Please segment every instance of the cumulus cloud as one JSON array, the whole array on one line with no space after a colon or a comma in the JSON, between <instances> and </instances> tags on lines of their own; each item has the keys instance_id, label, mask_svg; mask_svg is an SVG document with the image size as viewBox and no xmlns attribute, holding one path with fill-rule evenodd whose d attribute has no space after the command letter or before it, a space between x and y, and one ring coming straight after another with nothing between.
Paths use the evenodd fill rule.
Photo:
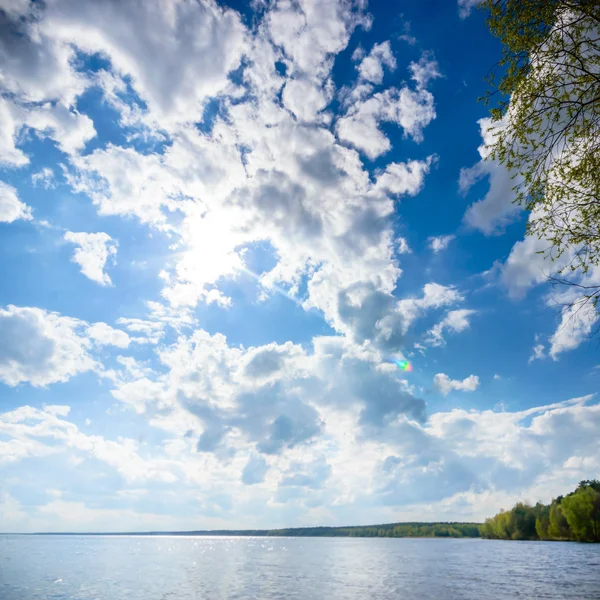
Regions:
<instances>
[{"instance_id":1,"label":"cumulus cloud","mask_svg":"<svg viewBox=\"0 0 600 600\"><path fill-rule=\"evenodd\" d=\"M449 244L457 237L454 235L447 235L443 236L432 236L428 238L429 246L432 251L436 254L448 248Z\"/></svg>"},{"instance_id":2,"label":"cumulus cloud","mask_svg":"<svg viewBox=\"0 0 600 600\"><path fill-rule=\"evenodd\" d=\"M384 351L398 351L402 346L405 334L414 322L430 311L462 301L462 295L455 288L434 283L424 285L422 297L410 297L397 300L394 296L378 291L371 286L355 285L339 293L337 300L337 313L339 321L335 323L335 327L353 338L358 343L369 341Z\"/></svg>"},{"instance_id":3,"label":"cumulus cloud","mask_svg":"<svg viewBox=\"0 0 600 600\"><path fill-rule=\"evenodd\" d=\"M437 62L430 53L424 53L417 63L413 62L408 66L411 73L411 77L417 84L418 88L423 89L427 87L431 80L443 77L439 71L439 66Z\"/></svg>"},{"instance_id":4,"label":"cumulus cloud","mask_svg":"<svg viewBox=\"0 0 600 600\"><path fill-rule=\"evenodd\" d=\"M39 137L49 137L57 142L60 149L67 154L74 154L83 149L86 143L96 135L92 120L88 117L62 104L52 105L48 104L29 111L23 115L25 125L34 129Z\"/></svg>"},{"instance_id":5,"label":"cumulus cloud","mask_svg":"<svg viewBox=\"0 0 600 600\"><path fill-rule=\"evenodd\" d=\"M261 347L245 349L230 347L223 335L212 336L201 330L161 350L158 355L169 374L165 377L150 379L147 373L138 373L132 378L131 373L119 375L113 396L139 412L158 413L157 424L164 418L167 424L182 410L189 416L181 419L183 428L194 432L200 451L221 455L225 447L235 448L242 443L265 455L279 455L295 448L309 445L321 435L323 426L322 406L354 406L366 435L397 417L405 414L418 421L424 421L424 402L414 396L392 372L382 372L378 367L382 359L378 352L359 350L342 337L327 337L314 339L312 354L289 342L283 345L271 344Z\"/></svg>"},{"instance_id":6,"label":"cumulus cloud","mask_svg":"<svg viewBox=\"0 0 600 600\"><path fill-rule=\"evenodd\" d=\"M339 139L362 151L369 159L373 160L391 150L391 142L379 127L380 123L389 122L394 123L403 128L406 137L411 137L417 142L423 141L423 129L436 117L433 96L427 89L412 90L406 86L400 89L392 88L373 95L365 100L352 106L342 118L337 121L336 130Z\"/></svg>"},{"instance_id":7,"label":"cumulus cloud","mask_svg":"<svg viewBox=\"0 0 600 600\"><path fill-rule=\"evenodd\" d=\"M28 9L35 12L35 31L31 20L13 19L10 27L20 32L18 61L7 47L4 57L7 73L5 85L14 98L4 108L14 117L6 134L12 164L23 164L28 160L15 146L20 129L27 127L53 139L70 156L64 177L74 191L87 194L102 215L132 216L173 236L174 259L161 274L164 300L181 312L202 302L231 307L232 299L221 289L223 281L247 272L244 256L251 244L268 242L277 262L270 271L256 275L264 295L278 288L308 308L317 308L333 326L348 330L338 312L339 294L358 285L389 298L401 273L393 230L394 200L418 194L436 157L389 163L373 179L356 151L340 143L341 138L374 157L390 146L378 124L393 123L418 142L423 138L423 130L435 116L433 95L425 88L438 73L437 63L428 54L408 66L412 82L375 93L367 88L379 79L378 66L393 69L395 62L389 42L377 43L361 64L356 88L344 103L344 114L337 120L325 110L336 92L331 76L335 55L345 49L355 27L370 24L361 6L333 0L316 5L275 3L266 11L251 34L244 26L237 12L208 3L179 0L167 11L109 1L97 6L58 0ZM86 115L77 113L75 100L92 85L100 87L110 105L121 113L121 125L136 126L147 135L170 142L159 151L145 153L108 143L82 155L81 151L95 132ZM116 243L109 239L68 232L66 239L78 245L74 258L86 276L104 286L111 283L104 266L115 256ZM103 55L108 63L92 77L75 70L74 52ZM207 99L218 97L218 109L208 128L197 128L189 124L203 121ZM299 282L307 279L307 298L297 298ZM134 40L124 33L140 27L144 32ZM355 137L353 123L367 132ZM45 51L46 63L38 57Z\"/></svg>"},{"instance_id":8,"label":"cumulus cloud","mask_svg":"<svg viewBox=\"0 0 600 600\"><path fill-rule=\"evenodd\" d=\"M405 331L413 321L421 316L427 311L440 308L461 302L463 300L463 296L456 288L435 283L427 283L423 289L423 296L420 298L409 298L403 299L398 303L399 309L402 312L405 323Z\"/></svg>"},{"instance_id":9,"label":"cumulus cloud","mask_svg":"<svg viewBox=\"0 0 600 600\"><path fill-rule=\"evenodd\" d=\"M483 199L477 201L469 206L464 216L464 222L471 227L489 235L502 233L506 226L517 219L522 210L521 206L513 203L515 196L513 189L519 182L518 178L514 179L505 167L491 159L489 146L493 141L494 133L490 128L501 127L501 124L492 124L491 118L483 118L478 121L483 144L477 149L482 159L472 167L460 169L459 190L464 196L479 180L487 178L489 182L489 187Z\"/></svg>"},{"instance_id":10,"label":"cumulus cloud","mask_svg":"<svg viewBox=\"0 0 600 600\"><path fill-rule=\"evenodd\" d=\"M4 121L0 128L0 138L3 142L3 148L0 152L0 163L10 167L19 167L28 163L29 159L17 146L22 140L23 135L31 131L41 138L49 138L55 141L59 149L69 155L73 155L84 148L86 143L96 135L92 120L86 115L82 115L76 110L63 103L48 103L36 105L23 105L7 99L0 99L0 114L4 117Z\"/></svg>"},{"instance_id":11,"label":"cumulus cloud","mask_svg":"<svg viewBox=\"0 0 600 600\"><path fill-rule=\"evenodd\" d=\"M567 248L560 256L556 256L552 242L536 235L528 235L514 244L507 259L501 267L500 279L512 298L521 298L533 287L560 275L570 264L578 250L572 247ZM573 276L573 283L580 284L586 282L600 281L600 274L594 269L587 275L575 272ZM541 213L546 209L542 206L537 208L530 212L528 219L530 225L534 226ZM567 290L567 296L571 299L578 296L577 290Z\"/></svg>"},{"instance_id":12,"label":"cumulus cloud","mask_svg":"<svg viewBox=\"0 0 600 600\"><path fill-rule=\"evenodd\" d=\"M22 122L15 106L9 101L0 97L0 165L7 167L20 167L28 164L29 159L21 149L17 148L17 137L22 126Z\"/></svg>"},{"instance_id":13,"label":"cumulus cloud","mask_svg":"<svg viewBox=\"0 0 600 600\"><path fill-rule=\"evenodd\" d=\"M87 54L101 53L109 59L115 71L122 77L128 76L135 91L148 105L150 113L164 125L188 119L197 112L207 98L214 96L228 86L227 74L239 65L245 44L245 32L237 12L218 7L214 2L197 3L190 0L179 0L173 3L168 10L156 10L148 3L125 4L115 1L106 2L100 5L64 0L48 4L37 27L58 46L77 48ZM134 38L130 34L134 29L139 32Z\"/></svg>"},{"instance_id":14,"label":"cumulus cloud","mask_svg":"<svg viewBox=\"0 0 600 600\"><path fill-rule=\"evenodd\" d=\"M396 68L396 61L391 51L390 41L386 41L379 44L375 44L369 53L361 61L357 67L360 79L376 84L381 84L383 80L385 66L392 71Z\"/></svg>"},{"instance_id":15,"label":"cumulus cloud","mask_svg":"<svg viewBox=\"0 0 600 600\"><path fill-rule=\"evenodd\" d=\"M575 483L600 462L595 434L600 416L599 405L589 396L520 411L458 410L434 413L427 418L414 419L412 414L392 412L385 421L371 420L341 397L365 377L361 371L342 388L343 380L354 373L365 360L364 350L345 346L343 340L326 338L315 347L316 373L328 373L330 385L315 398L322 420L323 434L299 447L286 447L281 453L265 455L242 445L232 421L228 442L233 448L244 448L239 456L229 454L225 460L212 460L216 453L189 453L194 435L172 437L149 455L132 439L109 440L101 436L83 434L69 419L68 406L24 407L0 415L0 433L11 442L0 444L0 461L8 465L32 456L42 461L50 456L96 460L118 473L129 486L152 481L177 491L177 498L187 497L206 506L229 504L237 513L245 509L249 486L260 484L260 503L272 502L305 510L311 506L335 503L341 513L338 520L370 510L368 518L381 513L388 521L394 511L416 516L419 511L452 519L482 517L523 496L546 501L564 490L565 481ZM200 394L190 414L180 420L180 432L194 423L194 415L202 420L208 417L206 395ZM224 380L223 364L214 364L203 349L195 358L222 375L210 396L221 393ZM177 374L181 385L194 386L200 382L190 378L192 365L185 365ZM151 421L155 426L174 428L178 420L162 408L161 419ZM254 400L251 405L250 421L261 413L261 404ZM321 380L309 390L324 390ZM266 516L258 515L261 526L267 525ZM179 369L180 363L174 361L170 370ZM390 397L387 411L398 398ZM239 375L229 372L233 384ZM372 398L380 398L380 389L376 389ZM364 391L369 389L373 381L366 381ZM345 353L342 361L335 350ZM378 427L378 436L369 437Z\"/></svg>"},{"instance_id":16,"label":"cumulus cloud","mask_svg":"<svg viewBox=\"0 0 600 600\"><path fill-rule=\"evenodd\" d=\"M83 334L83 330L87 324L82 321L33 307L18 307L10 305L0 310L0 338L2 342L0 350L0 380L10 386L15 386L26 381L34 386L45 386L52 383L63 382L80 373L92 370L97 366L89 353L90 342Z\"/></svg>"},{"instance_id":17,"label":"cumulus cloud","mask_svg":"<svg viewBox=\"0 0 600 600\"><path fill-rule=\"evenodd\" d=\"M1 181L0 182L0 222L11 223L19 219L30 220L33 218L31 208L19 199L17 189Z\"/></svg>"},{"instance_id":18,"label":"cumulus cloud","mask_svg":"<svg viewBox=\"0 0 600 600\"><path fill-rule=\"evenodd\" d=\"M475 375L471 375L462 380L453 380L444 373L439 373L434 376L434 385L444 396L454 390L459 391L466 391L471 392L476 390L479 385L479 377Z\"/></svg>"},{"instance_id":19,"label":"cumulus cloud","mask_svg":"<svg viewBox=\"0 0 600 600\"><path fill-rule=\"evenodd\" d=\"M506 288L510 296L514 298L522 298L530 288L536 285L549 280L551 273L555 271L555 265L546 260L541 253L547 250L548 243L533 236L529 236L514 244L508 257L501 268L501 282Z\"/></svg>"},{"instance_id":20,"label":"cumulus cloud","mask_svg":"<svg viewBox=\"0 0 600 600\"><path fill-rule=\"evenodd\" d=\"M8 22L4 22L5 34L0 37L0 64L3 74L2 86L8 92L22 99L24 103L60 102L67 106L71 106L77 96L85 90L87 83L85 76L75 70L72 65L75 55L74 47L63 43L47 28L46 11L39 4L29 2L25 10L8 12Z\"/></svg>"},{"instance_id":21,"label":"cumulus cloud","mask_svg":"<svg viewBox=\"0 0 600 600\"><path fill-rule=\"evenodd\" d=\"M0 462L12 462L28 457L41 457L53 454L78 451L84 455L95 458L113 467L129 481L157 479L172 483L178 479L171 471L173 464L167 460L144 460L138 452L139 444L132 439L122 438L118 441L108 440L98 435L87 435L81 432L75 424L67 420L70 410L70 406L60 405L51 405L40 409L29 406L25 406L0 414L0 433L12 439L11 447L0 447Z\"/></svg>"},{"instance_id":22,"label":"cumulus cloud","mask_svg":"<svg viewBox=\"0 0 600 600\"><path fill-rule=\"evenodd\" d=\"M117 242L104 232L96 233L74 232L68 231L64 236L65 241L75 244L77 247L71 260L80 266L82 274L101 285L112 285L109 275L104 270L108 261L114 261L117 251Z\"/></svg>"},{"instance_id":23,"label":"cumulus cloud","mask_svg":"<svg viewBox=\"0 0 600 600\"><path fill-rule=\"evenodd\" d=\"M339 428L334 422L337 415L331 413L329 433L336 446L328 446L327 461L323 456L323 447L281 463L267 473L263 484L256 489L260 503L274 502L304 511L318 504L336 502L334 521L340 524L361 514L370 522L378 515L389 521L400 512L404 518L416 519L423 515L451 520L481 519L521 499L546 502L583 478L600 463L595 432L600 418L599 405L589 396L521 411L457 410L436 413L423 425L404 421L398 422L389 441L355 443L352 420L339 415ZM109 452L101 460L133 484L154 479L168 488L177 482L161 479L165 469L176 476L190 475L191 489L177 487L177 498L190 498L206 507L222 504L230 497L230 508L240 513L250 506L240 474L248 463L247 458L234 465L233 473L224 465L211 464L203 466L180 453L169 458L160 455L140 460L138 447L126 448L132 441L124 440ZM15 440L16 435L40 440L38 453L51 450L59 455L65 452L63 439L48 445L47 433L56 436L69 427L69 441L73 440L80 455L89 455L98 444L100 457L105 455L104 439L99 436L78 437L76 427L62 425L38 426L54 418L30 413L5 413L0 420L3 435ZM26 510L3 496L1 509L16 517ZM259 514L251 526L269 526L270 520ZM67 518L56 507L47 509L54 520ZM217 471L225 486L214 488ZM135 493L137 488L124 489L121 497ZM67 423L64 412L60 411L59 422ZM62 499L69 507L75 502Z\"/></svg>"},{"instance_id":24,"label":"cumulus cloud","mask_svg":"<svg viewBox=\"0 0 600 600\"><path fill-rule=\"evenodd\" d=\"M282 99L285 106L299 119L305 121L310 121L329 104L333 96L333 86L329 81L324 85L316 84L309 79L297 79L289 79L286 83L282 93Z\"/></svg>"},{"instance_id":25,"label":"cumulus cloud","mask_svg":"<svg viewBox=\"0 0 600 600\"><path fill-rule=\"evenodd\" d=\"M431 168L437 161L437 156L431 155L425 161L414 160L404 163L390 163L386 166L385 171L378 176L375 185L375 189L390 193L396 195L406 195L415 196L420 192L424 184L425 175L428 174Z\"/></svg>"},{"instance_id":26,"label":"cumulus cloud","mask_svg":"<svg viewBox=\"0 0 600 600\"><path fill-rule=\"evenodd\" d=\"M105 323L100 322L90 325L87 329L87 335L96 343L101 346L115 346L121 348L127 348L130 343L130 339L126 332L111 327Z\"/></svg>"},{"instance_id":27,"label":"cumulus cloud","mask_svg":"<svg viewBox=\"0 0 600 600\"><path fill-rule=\"evenodd\" d=\"M458 309L460 310L449 311L442 321L437 324L427 332L426 340L429 345L436 346L442 346L445 344L444 331L461 332L470 327L470 317L477 312L471 309Z\"/></svg>"},{"instance_id":28,"label":"cumulus cloud","mask_svg":"<svg viewBox=\"0 0 600 600\"><path fill-rule=\"evenodd\" d=\"M549 306L561 305L561 317L556 330L549 340L549 356L556 361L561 353L575 349L588 339L600 320L600 316L592 298L587 296L586 289L594 288L600 285L600 268L595 267L583 276L580 281L581 288L576 286L568 289L557 295L551 295L546 299Z\"/></svg>"},{"instance_id":29,"label":"cumulus cloud","mask_svg":"<svg viewBox=\"0 0 600 600\"><path fill-rule=\"evenodd\" d=\"M192 305L201 300L228 304L217 288L221 279L244 271L245 265L240 249L256 241L268 239L276 252L280 262L260 279L267 290L273 285L295 286L304 273L309 277L310 304L316 306L335 322L335 298L340 289L357 281L373 280L381 290L392 290L399 272L394 260L392 225L393 202L386 194L417 194L433 159L394 164L381 175L371 189L355 153L336 145L329 132L298 128L286 118L278 129L260 129L262 140L255 138L254 129L240 128L239 134L249 136L248 145L257 148L246 157L244 167L235 151L196 132L176 140L162 158L155 155L142 157L133 151L114 148L95 152L78 162L83 176L75 188L89 193L105 214L135 214L160 226L166 219L160 207L180 208L186 215L181 231L184 251L180 253L177 268L166 277L165 297L175 305ZM198 195L211 203L202 208L181 199L180 187L184 183L190 195ZM297 153L279 154L278 170L274 172L270 156L292 139ZM89 172L93 164L93 172L102 173L105 183L97 185ZM236 116L247 125L245 109ZM224 177L223 164L229 164L229 175ZM323 204L322 190L327 190L327 204ZM251 179L246 179L245 172L255 173ZM212 256L210 263L198 257Z\"/></svg>"}]
</instances>

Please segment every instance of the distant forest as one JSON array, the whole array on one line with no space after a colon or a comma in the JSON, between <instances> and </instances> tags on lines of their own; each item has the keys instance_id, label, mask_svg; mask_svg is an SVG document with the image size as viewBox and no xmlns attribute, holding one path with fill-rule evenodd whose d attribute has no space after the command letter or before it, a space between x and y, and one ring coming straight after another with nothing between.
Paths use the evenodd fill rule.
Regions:
<instances>
[{"instance_id":1,"label":"distant forest","mask_svg":"<svg viewBox=\"0 0 600 600\"><path fill-rule=\"evenodd\" d=\"M160 531L140 532L94 533L77 534L73 533L51 534L40 533L35 535L128 535L145 536L158 535L181 536L243 536L250 537L254 536L303 537L451 537L455 538L464 537L479 537L479 523L450 522L441 522L437 523L425 522L407 522L364 526L334 527L314 527L281 529L231 530Z\"/></svg>"},{"instance_id":2,"label":"distant forest","mask_svg":"<svg viewBox=\"0 0 600 600\"><path fill-rule=\"evenodd\" d=\"M451 537L455 538L466 537L479 537L479 524L475 523L449 522L432 523L420 522L386 524L366 526L332 527L317 527L268 530L267 536L300 536L345 537Z\"/></svg>"},{"instance_id":3,"label":"distant forest","mask_svg":"<svg viewBox=\"0 0 600 600\"><path fill-rule=\"evenodd\" d=\"M600 542L600 480L583 480L571 494L555 498L549 505L538 503L534 506L519 502L510 511L501 511L493 517L488 519L480 527L480 537L492 539L535 540L555 540L589 542Z\"/></svg>"}]
</instances>

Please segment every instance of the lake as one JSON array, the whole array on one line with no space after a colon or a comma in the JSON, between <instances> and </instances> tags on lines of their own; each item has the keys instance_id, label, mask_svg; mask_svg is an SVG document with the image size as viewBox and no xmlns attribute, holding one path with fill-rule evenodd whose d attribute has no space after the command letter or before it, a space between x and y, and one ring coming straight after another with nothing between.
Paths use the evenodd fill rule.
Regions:
<instances>
[{"instance_id":1,"label":"lake","mask_svg":"<svg viewBox=\"0 0 600 600\"><path fill-rule=\"evenodd\" d=\"M600 599L600 546L570 543L493 541L474 539L298 538L82 536L0 536L0 596L1 600L65 599L81 600L294 599L474 599L533 598Z\"/></svg>"}]
</instances>

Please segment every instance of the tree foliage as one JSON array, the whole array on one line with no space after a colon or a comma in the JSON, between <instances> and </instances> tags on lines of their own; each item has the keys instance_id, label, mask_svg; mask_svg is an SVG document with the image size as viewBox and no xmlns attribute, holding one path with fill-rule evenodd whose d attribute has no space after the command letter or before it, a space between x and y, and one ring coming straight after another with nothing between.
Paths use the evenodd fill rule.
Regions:
<instances>
[{"instance_id":1,"label":"tree foliage","mask_svg":"<svg viewBox=\"0 0 600 600\"><path fill-rule=\"evenodd\" d=\"M564 497L560 496L552 501L550 505L537 504L532 506L519 502L509 511L501 511L493 517L486 520L480 528L481 537L493 539L534 540L572 540L590 542L600 542L600 480L583 480L575 491Z\"/></svg>"},{"instance_id":2,"label":"tree foliage","mask_svg":"<svg viewBox=\"0 0 600 600\"><path fill-rule=\"evenodd\" d=\"M528 222L528 233L548 242L547 248L541 252L554 261L562 257L560 274L570 270L584 276L575 284L584 289L584 296L596 306L600 295L600 283L597 278L587 282L585 276L600 265L600 2L596 0L484 0L483 5L488 14L487 21L491 31L503 44L502 59L487 79L492 86L483 100L496 103L491 110L493 139L490 156L506 166L515 176L516 202L533 212Z\"/></svg>"},{"instance_id":3,"label":"tree foliage","mask_svg":"<svg viewBox=\"0 0 600 600\"><path fill-rule=\"evenodd\" d=\"M276 536L361 537L451 537L455 538L468 537L480 537L479 525L475 523L443 522L437 523L415 522L397 523L367 526L333 527L314 527L272 530L267 533L271 536Z\"/></svg>"}]
</instances>

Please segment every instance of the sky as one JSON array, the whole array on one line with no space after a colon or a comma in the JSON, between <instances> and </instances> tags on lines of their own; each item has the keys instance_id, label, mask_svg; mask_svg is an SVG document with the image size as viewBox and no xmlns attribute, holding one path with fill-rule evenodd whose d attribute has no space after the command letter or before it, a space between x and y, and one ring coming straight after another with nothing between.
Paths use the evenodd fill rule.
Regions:
<instances>
[{"instance_id":1,"label":"sky","mask_svg":"<svg viewBox=\"0 0 600 600\"><path fill-rule=\"evenodd\" d=\"M600 470L597 313L574 315L563 306L573 292L547 283L553 267L539 252L544 242L524 236L528 215L512 202L515 179L489 155L489 109L477 100L486 90L484 78L500 57L501 44L491 36L475 0L368 2L364 0L234 1L0 0L0 532L176 530L362 524L414 520L481 520L519 500L547 502ZM413 364L410 372L397 367L402 359Z\"/></svg>"}]
</instances>

